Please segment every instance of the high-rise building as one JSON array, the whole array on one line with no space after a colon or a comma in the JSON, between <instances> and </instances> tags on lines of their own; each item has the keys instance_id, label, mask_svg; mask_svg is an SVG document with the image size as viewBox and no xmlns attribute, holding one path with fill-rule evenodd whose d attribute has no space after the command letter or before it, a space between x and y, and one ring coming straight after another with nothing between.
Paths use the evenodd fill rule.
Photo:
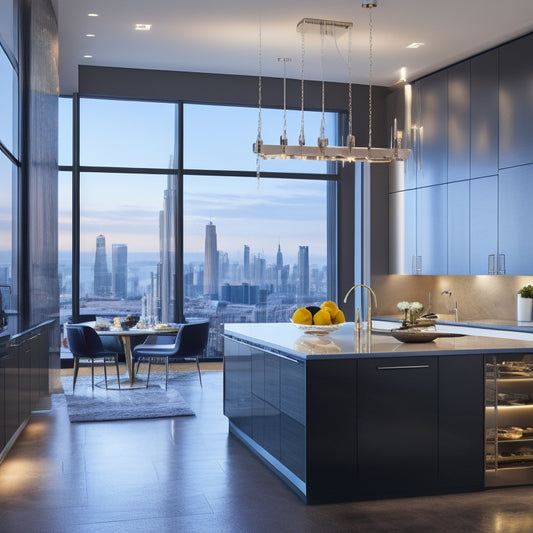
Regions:
<instances>
[{"instance_id":1,"label":"high-rise building","mask_svg":"<svg viewBox=\"0 0 533 533\"><path fill-rule=\"evenodd\" d=\"M244 245L244 249L243 270L244 282L250 283L249 282L251 281L250 272L250 248L248 245Z\"/></svg>"},{"instance_id":2,"label":"high-rise building","mask_svg":"<svg viewBox=\"0 0 533 533\"><path fill-rule=\"evenodd\" d=\"M96 237L96 246L94 270L94 294L97 296L110 296L111 281L107 266L106 245L105 236L101 234Z\"/></svg>"},{"instance_id":3,"label":"high-rise building","mask_svg":"<svg viewBox=\"0 0 533 533\"><path fill-rule=\"evenodd\" d=\"M210 221L206 227L204 261L204 289L203 293L213 299L218 299L218 260L217 243L216 226Z\"/></svg>"},{"instance_id":4,"label":"high-rise building","mask_svg":"<svg viewBox=\"0 0 533 533\"><path fill-rule=\"evenodd\" d=\"M283 255L281 251L281 247L279 242L278 247L278 249L276 259L276 267L278 271L281 271L283 268Z\"/></svg>"},{"instance_id":5,"label":"high-rise building","mask_svg":"<svg viewBox=\"0 0 533 533\"><path fill-rule=\"evenodd\" d=\"M127 298L127 287L128 283L127 274L127 244L112 244L112 293L115 298Z\"/></svg>"},{"instance_id":6,"label":"high-rise building","mask_svg":"<svg viewBox=\"0 0 533 533\"><path fill-rule=\"evenodd\" d=\"M297 296L304 297L309 295L309 251L308 246L299 246L298 257L298 273Z\"/></svg>"},{"instance_id":7,"label":"high-rise building","mask_svg":"<svg viewBox=\"0 0 533 533\"><path fill-rule=\"evenodd\" d=\"M168 175L167 182L167 187L164 193L164 205L159 218L160 254L160 258L158 269L159 286L157 290L159 297L159 301L154 303L153 308L158 311L155 318L159 319L164 323L179 321L179 318L175 316L176 312L176 252L176 244L178 203L177 180L176 176L172 175Z\"/></svg>"}]
</instances>

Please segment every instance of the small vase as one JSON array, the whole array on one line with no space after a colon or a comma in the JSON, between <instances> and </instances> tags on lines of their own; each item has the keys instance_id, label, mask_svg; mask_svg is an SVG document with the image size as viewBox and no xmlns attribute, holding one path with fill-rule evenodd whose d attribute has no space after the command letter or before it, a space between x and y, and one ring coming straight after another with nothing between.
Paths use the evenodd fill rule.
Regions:
<instances>
[{"instance_id":1,"label":"small vase","mask_svg":"<svg viewBox=\"0 0 533 533\"><path fill-rule=\"evenodd\" d=\"M529 322L533 320L533 298L524 298L517 294L517 322Z\"/></svg>"}]
</instances>

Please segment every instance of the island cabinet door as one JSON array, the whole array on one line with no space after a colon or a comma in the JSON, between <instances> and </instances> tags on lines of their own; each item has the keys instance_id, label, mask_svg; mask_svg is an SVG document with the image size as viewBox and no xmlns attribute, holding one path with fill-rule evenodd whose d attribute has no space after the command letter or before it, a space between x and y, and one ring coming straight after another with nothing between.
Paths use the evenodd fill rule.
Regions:
<instances>
[{"instance_id":1,"label":"island cabinet door","mask_svg":"<svg viewBox=\"0 0 533 533\"><path fill-rule=\"evenodd\" d=\"M481 490L484 485L484 381L483 355L459 355L439 356L439 480L444 490Z\"/></svg>"},{"instance_id":2,"label":"island cabinet door","mask_svg":"<svg viewBox=\"0 0 533 533\"><path fill-rule=\"evenodd\" d=\"M375 358L358 361L357 400L357 457L359 486L362 492L374 495L397 495L431 487L436 484L438 473L438 363L435 357L399 357L395 358Z\"/></svg>"},{"instance_id":3,"label":"island cabinet door","mask_svg":"<svg viewBox=\"0 0 533 533\"><path fill-rule=\"evenodd\" d=\"M307 447L306 468L307 501L311 504L354 500L356 493L357 474L356 469L356 367L357 363L355 359L343 360L317 360L307 361L307 413L306 436Z\"/></svg>"},{"instance_id":4,"label":"island cabinet door","mask_svg":"<svg viewBox=\"0 0 533 533\"><path fill-rule=\"evenodd\" d=\"M252 348L241 342L226 338L224 340L224 412L225 416L247 435L252 436Z\"/></svg>"}]
</instances>

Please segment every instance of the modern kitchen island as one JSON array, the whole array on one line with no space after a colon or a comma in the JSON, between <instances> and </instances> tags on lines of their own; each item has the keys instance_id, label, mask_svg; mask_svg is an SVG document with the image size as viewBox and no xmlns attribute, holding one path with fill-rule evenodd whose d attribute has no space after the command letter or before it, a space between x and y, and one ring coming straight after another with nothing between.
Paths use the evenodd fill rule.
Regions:
<instances>
[{"instance_id":1,"label":"modern kitchen island","mask_svg":"<svg viewBox=\"0 0 533 533\"><path fill-rule=\"evenodd\" d=\"M346 323L340 330L325 336L306 335L289 323L279 324L226 324L224 354L224 414L229 418L229 430L281 477L308 504L376 498L481 490L488 486L533 483L533 436L529 440L527 430L533 428L533 381L533 341L474 336L443 338L423 343L401 343L385 332L354 334L354 323ZM508 425L524 425L523 438L515 440L523 451L531 440L531 452L516 456L500 440L502 419ZM499 398L504 396L512 405L500 405ZM528 375L530 360L532 372Z\"/></svg>"}]
</instances>

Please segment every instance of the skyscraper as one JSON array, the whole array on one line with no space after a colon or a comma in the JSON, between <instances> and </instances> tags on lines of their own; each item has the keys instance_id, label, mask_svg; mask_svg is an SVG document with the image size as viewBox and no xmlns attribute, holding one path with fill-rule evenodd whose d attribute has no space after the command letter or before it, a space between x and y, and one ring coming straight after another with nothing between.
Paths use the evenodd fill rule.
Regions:
<instances>
[{"instance_id":1,"label":"skyscraper","mask_svg":"<svg viewBox=\"0 0 533 533\"><path fill-rule=\"evenodd\" d=\"M153 303L154 317L161 320L163 323L180 321L176 315L176 260L175 245L177 231L178 207L177 177L169 174L167 180L167 188L164 192L164 206L159 218L160 256L158 271L159 286L153 297L158 296L158 301Z\"/></svg>"},{"instance_id":2,"label":"skyscraper","mask_svg":"<svg viewBox=\"0 0 533 533\"><path fill-rule=\"evenodd\" d=\"M281 251L281 247L279 242L278 247L276 262L276 267L278 271L281 271L283 268L283 255Z\"/></svg>"},{"instance_id":3,"label":"skyscraper","mask_svg":"<svg viewBox=\"0 0 533 533\"><path fill-rule=\"evenodd\" d=\"M113 296L117 298L127 298L127 244L113 244L112 247L112 284L111 284Z\"/></svg>"},{"instance_id":4,"label":"skyscraper","mask_svg":"<svg viewBox=\"0 0 533 533\"><path fill-rule=\"evenodd\" d=\"M96 237L96 246L94 270L94 294L97 296L109 296L110 292L110 275L107 266L106 247L105 236L101 234Z\"/></svg>"},{"instance_id":5,"label":"skyscraper","mask_svg":"<svg viewBox=\"0 0 533 533\"><path fill-rule=\"evenodd\" d=\"M204 295L208 295L212 299L218 299L218 261L217 242L216 227L211 220L207 226L206 224L205 246L204 259L204 278L203 291Z\"/></svg>"},{"instance_id":6,"label":"skyscraper","mask_svg":"<svg viewBox=\"0 0 533 533\"><path fill-rule=\"evenodd\" d=\"M244 245L244 251L243 268L244 282L250 283L249 282L251 281L250 272L250 248L248 245Z\"/></svg>"},{"instance_id":7,"label":"skyscraper","mask_svg":"<svg viewBox=\"0 0 533 533\"><path fill-rule=\"evenodd\" d=\"M299 246L298 257L298 275L297 296L304 297L309 295L309 251L308 246Z\"/></svg>"}]
</instances>

